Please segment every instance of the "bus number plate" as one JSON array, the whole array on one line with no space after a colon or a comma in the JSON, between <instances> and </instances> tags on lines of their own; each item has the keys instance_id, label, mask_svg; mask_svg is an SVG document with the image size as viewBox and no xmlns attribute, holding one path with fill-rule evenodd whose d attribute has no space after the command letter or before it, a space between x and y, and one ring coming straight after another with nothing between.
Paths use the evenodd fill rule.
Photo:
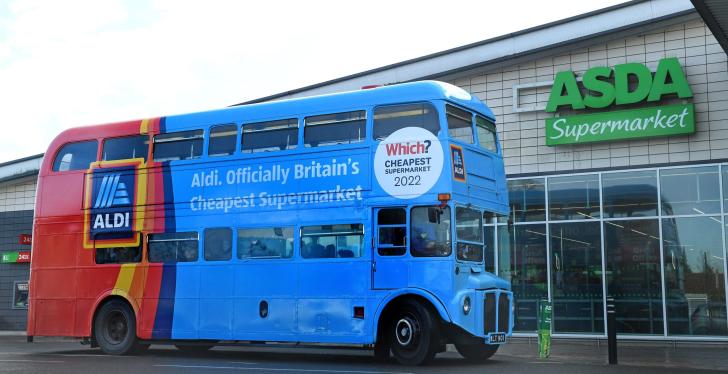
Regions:
<instances>
[{"instance_id":1,"label":"bus number plate","mask_svg":"<svg viewBox=\"0 0 728 374\"><path fill-rule=\"evenodd\" d=\"M487 343L490 344L499 344L506 343L506 334L504 333L489 333L487 336Z\"/></svg>"}]
</instances>

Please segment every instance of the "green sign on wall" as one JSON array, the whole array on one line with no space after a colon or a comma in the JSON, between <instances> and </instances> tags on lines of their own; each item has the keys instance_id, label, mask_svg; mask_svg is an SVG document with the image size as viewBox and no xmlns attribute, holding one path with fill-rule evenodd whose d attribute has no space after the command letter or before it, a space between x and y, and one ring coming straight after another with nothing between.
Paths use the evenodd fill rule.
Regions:
<instances>
[{"instance_id":1,"label":"green sign on wall","mask_svg":"<svg viewBox=\"0 0 728 374\"><path fill-rule=\"evenodd\" d=\"M587 92L583 97L572 71L559 72L556 76L546 109L547 112L554 112L561 107L569 107L573 110L596 109L642 102L658 102L666 95L674 95L680 98L689 98L693 95L677 58L669 58L660 60L654 76L644 64L631 63L616 65L613 69L606 67L595 67L586 71L582 78L582 83ZM653 106L644 108L621 110L551 118L546 120L546 144L551 146L556 145L675 135L693 133L695 129L694 107L692 103L666 106ZM630 80L634 84L630 88Z\"/></svg>"}]
</instances>

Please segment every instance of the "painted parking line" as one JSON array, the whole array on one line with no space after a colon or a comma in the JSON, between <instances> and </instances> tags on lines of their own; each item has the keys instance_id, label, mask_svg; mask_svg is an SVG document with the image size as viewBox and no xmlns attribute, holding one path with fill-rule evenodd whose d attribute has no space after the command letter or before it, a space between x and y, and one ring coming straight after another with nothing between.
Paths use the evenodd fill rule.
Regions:
<instances>
[{"instance_id":1,"label":"painted parking line","mask_svg":"<svg viewBox=\"0 0 728 374\"><path fill-rule=\"evenodd\" d=\"M414 374L407 372L373 371L347 370L308 369L294 368L277 368L255 367L216 366L194 365L173 365L153 365L156 367L170 367L177 368L200 369L204 369L235 370L260 371L289 372L298 372L321 373L341 373L364 374Z\"/></svg>"},{"instance_id":2,"label":"painted parking line","mask_svg":"<svg viewBox=\"0 0 728 374\"><path fill-rule=\"evenodd\" d=\"M0 359L0 362L16 362L37 363L64 363L64 361L60 361L42 360L22 359Z\"/></svg>"}]
</instances>

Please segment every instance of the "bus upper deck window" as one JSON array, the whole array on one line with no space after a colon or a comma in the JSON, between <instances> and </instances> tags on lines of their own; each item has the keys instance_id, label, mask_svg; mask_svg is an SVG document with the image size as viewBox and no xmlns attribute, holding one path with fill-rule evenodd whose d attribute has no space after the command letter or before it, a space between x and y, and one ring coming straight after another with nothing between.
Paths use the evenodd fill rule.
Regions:
<instances>
[{"instance_id":1,"label":"bus upper deck window","mask_svg":"<svg viewBox=\"0 0 728 374\"><path fill-rule=\"evenodd\" d=\"M476 116L476 126L479 145L483 148L489 150L493 152L497 152L496 130L495 125L491 122L480 116Z\"/></svg>"},{"instance_id":2,"label":"bus upper deck window","mask_svg":"<svg viewBox=\"0 0 728 374\"><path fill-rule=\"evenodd\" d=\"M427 130L438 136L440 128L437 112L433 105L426 103L416 103L412 104L392 105L375 108L374 117L373 138L376 140L383 140L391 134L400 129L407 127L419 127Z\"/></svg>"},{"instance_id":3,"label":"bus upper deck window","mask_svg":"<svg viewBox=\"0 0 728 374\"><path fill-rule=\"evenodd\" d=\"M84 170L88 169L91 163L96 161L97 155L98 142L94 140L70 143L63 146L57 154L53 166L53 171L61 171Z\"/></svg>"},{"instance_id":4,"label":"bus upper deck window","mask_svg":"<svg viewBox=\"0 0 728 374\"><path fill-rule=\"evenodd\" d=\"M308 117L305 118L304 137L304 142L306 147L314 147L339 144L347 144L360 142L364 141L366 134L366 111L353 111L351 112L339 113Z\"/></svg>"},{"instance_id":5,"label":"bus upper deck window","mask_svg":"<svg viewBox=\"0 0 728 374\"><path fill-rule=\"evenodd\" d=\"M131 136L115 138L112 138L104 140L102 154L102 160L106 161L113 160L120 160L140 158L144 159L145 162L147 158L149 139L148 135L140 135L136 136Z\"/></svg>"},{"instance_id":6,"label":"bus upper deck window","mask_svg":"<svg viewBox=\"0 0 728 374\"><path fill-rule=\"evenodd\" d=\"M244 124L242 128L242 152L247 153L274 151L295 149L298 143L298 119L285 119L279 120Z\"/></svg>"},{"instance_id":7,"label":"bus upper deck window","mask_svg":"<svg viewBox=\"0 0 728 374\"><path fill-rule=\"evenodd\" d=\"M450 218L450 208L446 206L443 208L430 206L412 208L410 215L411 228L410 231L411 240L410 249L412 256L419 257L446 257L450 255L452 251L451 245Z\"/></svg>"},{"instance_id":8,"label":"bus upper deck window","mask_svg":"<svg viewBox=\"0 0 728 374\"><path fill-rule=\"evenodd\" d=\"M202 155L203 135L203 130L190 130L156 135L154 138L153 158L155 162L159 162L192 159L198 158Z\"/></svg>"},{"instance_id":9,"label":"bus upper deck window","mask_svg":"<svg viewBox=\"0 0 728 374\"><path fill-rule=\"evenodd\" d=\"M469 112L447 104L446 114L447 112L448 129L448 133L450 137L468 144L472 144L474 141L472 121L472 114Z\"/></svg>"},{"instance_id":10,"label":"bus upper deck window","mask_svg":"<svg viewBox=\"0 0 728 374\"><path fill-rule=\"evenodd\" d=\"M211 126L208 148L208 156L221 156L232 155L236 149L237 129L237 125L233 124L228 125Z\"/></svg>"}]
</instances>

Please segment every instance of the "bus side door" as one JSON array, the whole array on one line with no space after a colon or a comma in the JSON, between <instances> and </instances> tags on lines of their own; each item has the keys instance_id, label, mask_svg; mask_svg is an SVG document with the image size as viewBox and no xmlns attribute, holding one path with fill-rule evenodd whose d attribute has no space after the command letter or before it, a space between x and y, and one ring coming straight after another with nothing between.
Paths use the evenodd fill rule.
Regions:
<instances>
[{"instance_id":1,"label":"bus side door","mask_svg":"<svg viewBox=\"0 0 728 374\"><path fill-rule=\"evenodd\" d=\"M407 252L408 224L407 209L403 207L375 208L374 244L372 248L372 289L394 289L407 287L408 281L408 265L406 260L408 256Z\"/></svg>"}]
</instances>

